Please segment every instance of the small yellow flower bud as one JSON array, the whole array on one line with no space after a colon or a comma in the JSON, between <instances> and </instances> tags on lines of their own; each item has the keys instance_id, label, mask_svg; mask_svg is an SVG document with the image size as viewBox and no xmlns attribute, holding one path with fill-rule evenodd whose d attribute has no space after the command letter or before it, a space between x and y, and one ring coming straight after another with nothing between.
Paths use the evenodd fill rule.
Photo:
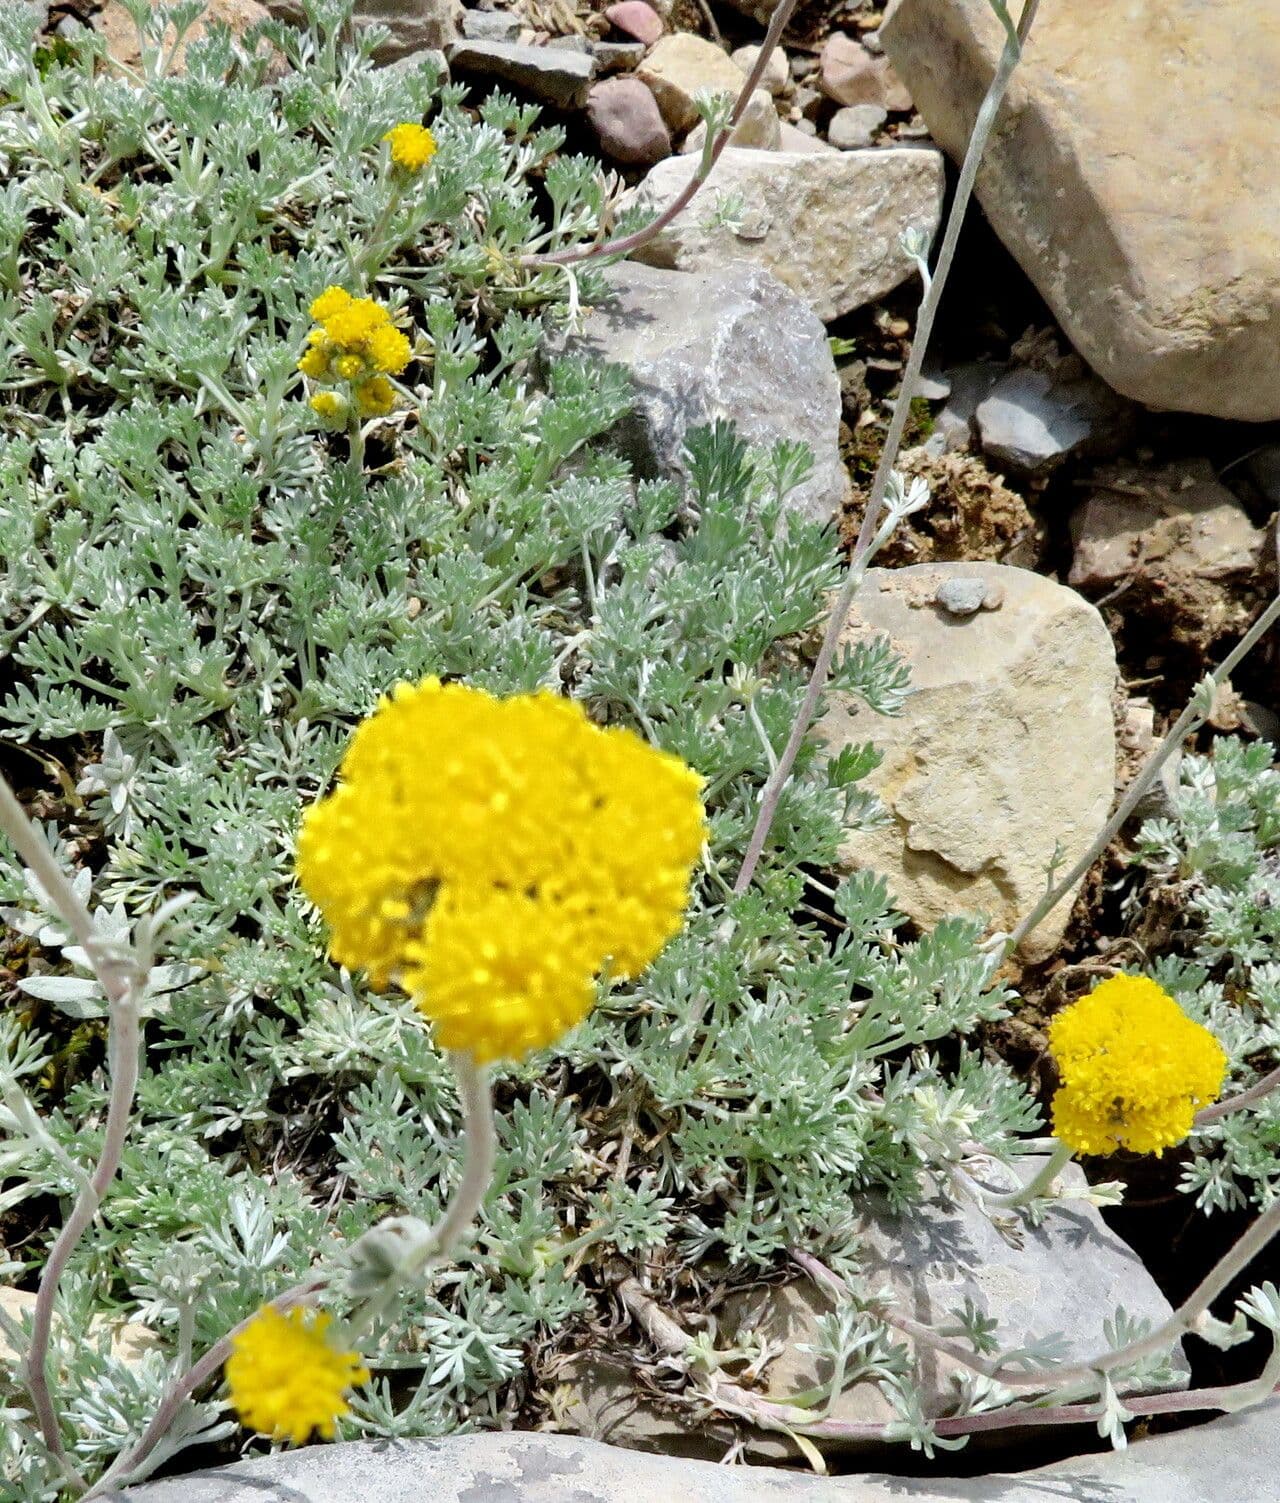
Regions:
<instances>
[{"instance_id":1,"label":"small yellow flower bud","mask_svg":"<svg viewBox=\"0 0 1280 1503\"><path fill-rule=\"evenodd\" d=\"M327 428L338 430L345 426L349 409L349 405L345 397L333 391L321 391L311 397L309 405Z\"/></svg>"},{"instance_id":2,"label":"small yellow flower bud","mask_svg":"<svg viewBox=\"0 0 1280 1503\"><path fill-rule=\"evenodd\" d=\"M415 123L401 123L389 130L382 138L389 146L393 163L411 173L418 173L436 153L437 147L433 136L429 129Z\"/></svg>"}]
</instances>

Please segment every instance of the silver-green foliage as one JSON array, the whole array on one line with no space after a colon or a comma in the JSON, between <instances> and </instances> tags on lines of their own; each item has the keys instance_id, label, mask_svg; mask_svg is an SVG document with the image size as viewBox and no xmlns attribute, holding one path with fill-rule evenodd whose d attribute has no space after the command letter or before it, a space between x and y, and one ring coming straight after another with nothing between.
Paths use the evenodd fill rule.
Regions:
<instances>
[{"instance_id":1,"label":"silver-green foliage","mask_svg":"<svg viewBox=\"0 0 1280 1503\"><path fill-rule=\"evenodd\" d=\"M294 66L276 80L217 28L188 48L186 77L123 82L93 67L92 50L34 55L28 8L2 7L0 22L0 382L7 419L0 445L0 664L7 735L37 755L13 764L61 793L58 846L117 928L165 896L191 896L152 994L137 1124L120 1179L66 1279L52 1362L71 1398L73 1456L92 1472L153 1408L169 1374L325 1253L391 1211L433 1219L458 1172L457 1106L449 1073L412 1005L334 970L290 872L298 811L328 786L351 726L394 681L436 672L507 692L552 684L680 754L706 775L712 835L689 927L638 985L611 990L558 1054L510 1071L503 1086L498 1176L473 1251L404 1306L348 1433L431 1434L498 1419L533 1343L589 1317L591 1289L566 1263L616 1252L670 1274L708 1253L748 1273L800 1238L841 1259L852 1249L858 1190L878 1185L903 1204L969 1140L1000 1154L1036 1113L1005 1071L951 1042L1003 1008L1002 988L984 991L976 925L958 920L903 945L885 886L868 875L812 886L834 864L844 824L877 816L857 782L875 763L870 745L823 762L810 747L783 799L764 868L748 895L729 894L761 786L800 702L804 674L790 643L814 627L840 570L831 536L784 505L809 458L791 445L753 455L722 425L691 435L688 487L633 479L623 461L597 445L629 402L619 374L564 364L531 378L542 318L563 317L570 286L561 273L519 270L519 254L594 233L604 201L593 165L558 155L561 137L504 98L470 111L430 63L382 72L333 44L339 12L318 5L309 32L265 29ZM43 1133L24 1129L17 1091L37 1084L73 1028L92 1044L100 1000L68 940L10 857L0 877L26 973L26 995L0 1016L3 1206L12 1212L66 1200L95 1153L105 1102L100 1071L44 1102ZM377 231L393 244L373 289L417 330L413 396L358 479L313 423L295 370L311 298L330 281L356 287L362 250ZM381 133L399 120L427 117L441 145L428 181L389 217ZM845 658L835 685L890 713L905 690L901 669L882 643ZM30 1499L50 1494L53 1473L16 1425L4 1427L0 1461ZM89 1323L99 1315L145 1321L160 1346L128 1370ZM175 1440L228 1433L215 1402L191 1406ZM27 1281L47 1248L47 1231L22 1247Z\"/></svg>"},{"instance_id":2,"label":"silver-green foliage","mask_svg":"<svg viewBox=\"0 0 1280 1503\"><path fill-rule=\"evenodd\" d=\"M1186 756L1170 814L1142 825L1136 856L1146 875L1130 902L1136 911L1154 905L1163 913L1179 913L1171 953L1153 963L1152 974L1220 1039L1229 1056L1232 1074L1243 1087L1280 1059L1280 774L1268 743L1218 738L1210 756ZM1273 1093L1250 1109L1229 1115L1198 1132L1191 1142L1195 1151L1184 1171L1183 1186L1206 1210L1269 1205L1280 1189L1280 1096Z\"/></svg>"}]
</instances>

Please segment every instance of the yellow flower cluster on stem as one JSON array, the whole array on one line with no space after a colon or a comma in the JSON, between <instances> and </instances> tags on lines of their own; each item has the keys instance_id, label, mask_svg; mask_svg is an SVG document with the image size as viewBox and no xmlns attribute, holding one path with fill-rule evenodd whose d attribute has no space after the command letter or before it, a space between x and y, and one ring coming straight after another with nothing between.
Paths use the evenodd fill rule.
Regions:
<instances>
[{"instance_id":1,"label":"yellow flower cluster on stem","mask_svg":"<svg viewBox=\"0 0 1280 1503\"><path fill-rule=\"evenodd\" d=\"M1059 1139L1077 1153L1105 1156L1122 1150L1159 1155L1188 1138L1197 1110L1218 1098L1227 1069L1226 1055L1214 1035L1195 1021L1152 979L1122 974L1102 982L1089 995L1065 1009L1051 1023L1047 1039L1063 1081L1053 1100L1053 1131Z\"/></svg>"},{"instance_id":2,"label":"yellow flower cluster on stem","mask_svg":"<svg viewBox=\"0 0 1280 1503\"><path fill-rule=\"evenodd\" d=\"M411 174L418 174L436 154L437 148L435 140L430 130L418 123L399 123L381 138L388 144L393 164Z\"/></svg>"},{"instance_id":3,"label":"yellow flower cluster on stem","mask_svg":"<svg viewBox=\"0 0 1280 1503\"><path fill-rule=\"evenodd\" d=\"M224 1369L232 1405L245 1426L278 1441L286 1439L300 1446L315 1432L332 1440L337 1421L350 1412L346 1397L349 1388L368 1381L369 1374L357 1353L336 1348L327 1335L332 1316L298 1307L283 1313L267 1305L231 1339L231 1352Z\"/></svg>"},{"instance_id":4,"label":"yellow flower cluster on stem","mask_svg":"<svg viewBox=\"0 0 1280 1503\"><path fill-rule=\"evenodd\" d=\"M387 377L400 374L411 359L411 347L405 335L392 323L389 311L371 298L354 298L340 287L331 286L310 304L310 314L319 326L309 334L308 346L297 367L314 381L347 384L359 416L383 416L394 407L394 389ZM340 427L349 412L347 399L337 392L320 392L311 397L311 406L328 426Z\"/></svg>"},{"instance_id":5,"label":"yellow flower cluster on stem","mask_svg":"<svg viewBox=\"0 0 1280 1503\"><path fill-rule=\"evenodd\" d=\"M706 838L699 777L675 757L657 750L627 729L597 727L574 702L544 691L501 699L475 688L431 680L398 687L356 731L342 763L337 788L306 812L298 840L297 869L301 885L329 922L331 956L342 965L364 968L376 987L396 979L433 1021L442 1048L467 1052L480 1064L546 1046L584 1018L594 1003L597 976L634 977L650 963L683 923L691 874Z\"/></svg>"}]
</instances>

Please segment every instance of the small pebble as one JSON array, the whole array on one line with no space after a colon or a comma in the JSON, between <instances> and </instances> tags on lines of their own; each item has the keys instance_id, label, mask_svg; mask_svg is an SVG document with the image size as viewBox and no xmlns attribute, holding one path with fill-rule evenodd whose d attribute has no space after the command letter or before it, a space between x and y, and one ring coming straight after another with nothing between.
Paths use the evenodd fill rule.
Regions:
<instances>
[{"instance_id":1,"label":"small pebble","mask_svg":"<svg viewBox=\"0 0 1280 1503\"><path fill-rule=\"evenodd\" d=\"M758 86L765 89L772 95L776 96L786 91L790 83L791 73L785 53L778 47L770 54ZM731 55L733 60L745 75L749 75L755 66L761 51L760 46L751 45L738 48Z\"/></svg>"},{"instance_id":2,"label":"small pebble","mask_svg":"<svg viewBox=\"0 0 1280 1503\"><path fill-rule=\"evenodd\" d=\"M870 147L878 130L882 127L887 119L887 110L873 103L841 107L833 115L828 128L828 138L832 145L842 150L852 150Z\"/></svg>"},{"instance_id":3,"label":"small pebble","mask_svg":"<svg viewBox=\"0 0 1280 1503\"><path fill-rule=\"evenodd\" d=\"M590 48L595 59L598 75L607 75L632 71L643 59L646 49L643 43L632 41L623 42L595 41Z\"/></svg>"},{"instance_id":4,"label":"small pebble","mask_svg":"<svg viewBox=\"0 0 1280 1503\"><path fill-rule=\"evenodd\" d=\"M960 617L971 616L984 607L988 589L986 581L978 577L953 577L945 580L939 585L935 595L935 603L949 614Z\"/></svg>"},{"instance_id":5,"label":"small pebble","mask_svg":"<svg viewBox=\"0 0 1280 1503\"><path fill-rule=\"evenodd\" d=\"M655 44L665 32L665 23L656 10L644 0L620 0L609 6L604 13L606 18L615 29L630 37L647 45Z\"/></svg>"}]
</instances>

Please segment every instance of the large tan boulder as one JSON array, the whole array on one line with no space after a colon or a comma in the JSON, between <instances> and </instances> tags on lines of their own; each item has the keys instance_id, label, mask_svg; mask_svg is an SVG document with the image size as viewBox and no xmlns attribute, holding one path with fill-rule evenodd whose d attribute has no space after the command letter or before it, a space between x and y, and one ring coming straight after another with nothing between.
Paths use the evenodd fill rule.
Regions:
<instances>
[{"instance_id":1,"label":"large tan boulder","mask_svg":"<svg viewBox=\"0 0 1280 1503\"><path fill-rule=\"evenodd\" d=\"M912 692L898 717L876 716L845 695L834 694L817 730L832 751L872 741L884 759L866 781L888 806L889 822L879 829L850 832L840 854L850 868L869 868L886 875L896 905L924 928L950 916L983 912L994 928L1009 932L1042 896L1056 849L1063 871L1082 855L1106 819L1114 792L1115 748L1112 708L1117 669L1113 645L1098 610L1074 591L1033 572L992 563L949 563L869 570L843 637L850 646L886 635L910 667ZM1035 962L1052 954L1064 931L1072 904L1063 901L1023 943L1021 957Z\"/></svg>"},{"instance_id":2,"label":"large tan boulder","mask_svg":"<svg viewBox=\"0 0 1280 1503\"><path fill-rule=\"evenodd\" d=\"M1275 0L1056 0L1042 5L978 178L977 195L998 234L1038 288L1081 353L1116 390L1150 405L1245 420L1280 419L1280 197L1275 188L1280 139L1275 80L1280 76L1280 7ZM1001 47L1002 30L987 0L901 0L879 36L934 136L954 158L961 155Z\"/></svg>"}]
</instances>

